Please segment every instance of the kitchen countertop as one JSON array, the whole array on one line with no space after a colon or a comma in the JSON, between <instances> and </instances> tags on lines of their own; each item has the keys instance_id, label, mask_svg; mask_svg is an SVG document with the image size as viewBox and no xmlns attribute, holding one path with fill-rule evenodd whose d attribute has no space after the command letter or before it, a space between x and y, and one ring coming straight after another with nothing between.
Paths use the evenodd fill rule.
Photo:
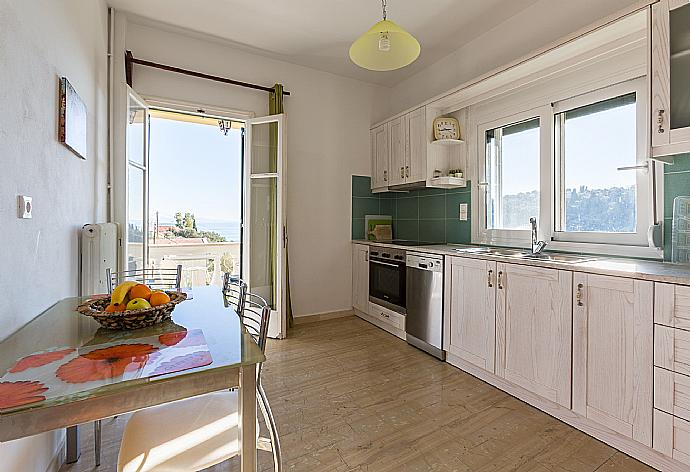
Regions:
<instances>
[{"instance_id":1,"label":"kitchen countertop","mask_svg":"<svg viewBox=\"0 0 690 472\"><path fill-rule=\"evenodd\" d=\"M690 285L690 264L678 264L666 262L627 258L614 258L603 256L593 256L592 260L577 262L548 261L489 254L461 252L457 249L472 247L482 247L478 245L436 245L406 246L388 243L363 240L352 240L353 243L372 246L396 248L408 251L487 260L491 260L513 264L527 265L595 274L625 277L652 281L686 285Z\"/></svg>"}]
</instances>

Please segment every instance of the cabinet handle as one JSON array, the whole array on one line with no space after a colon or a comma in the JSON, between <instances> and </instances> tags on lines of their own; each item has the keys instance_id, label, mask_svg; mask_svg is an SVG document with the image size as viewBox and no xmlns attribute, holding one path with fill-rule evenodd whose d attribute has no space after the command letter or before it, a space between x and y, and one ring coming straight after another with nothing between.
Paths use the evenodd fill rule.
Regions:
<instances>
[{"instance_id":1,"label":"cabinet handle","mask_svg":"<svg viewBox=\"0 0 690 472\"><path fill-rule=\"evenodd\" d=\"M577 302L577 306L584 306L583 299L583 289L584 285L580 282L577 286L576 298Z\"/></svg>"},{"instance_id":2,"label":"cabinet handle","mask_svg":"<svg viewBox=\"0 0 690 472\"><path fill-rule=\"evenodd\" d=\"M390 315L387 314L382 312L381 315L381 316L386 318L390 318Z\"/></svg>"},{"instance_id":3,"label":"cabinet handle","mask_svg":"<svg viewBox=\"0 0 690 472\"><path fill-rule=\"evenodd\" d=\"M658 133L663 134L665 131L663 124L664 120L664 116L665 110L661 108L658 112L657 122L658 124Z\"/></svg>"},{"instance_id":4,"label":"cabinet handle","mask_svg":"<svg viewBox=\"0 0 690 472\"><path fill-rule=\"evenodd\" d=\"M365 251L365 261L367 261L368 263L369 259L369 255L368 251Z\"/></svg>"},{"instance_id":5,"label":"cabinet handle","mask_svg":"<svg viewBox=\"0 0 690 472\"><path fill-rule=\"evenodd\" d=\"M404 167L401 167L400 170L400 177L403 178L404 178L405 174L404 176Z\"/></svg>"},{"instance_id":6,"label":"cabinet handle","mask_svg":"<svg viewBox=\"0 0 690 472\"><path fill-rule=\"evenodd\" d=\"M498 289L503 289L502 280L503 276L503 272L501 271L498 272L497 281Z\"/></svg>"},{"instance_id":7,"label":"cabinet handle","mask_svg":"<svg viewBox=\"0 0 690 472\"><path fill-rule=\"evenodd\" d=\"M384 182L387 181L387 170L384 170L383 177Z\"/></svg>"},{"instance_id":8,"label":"cabinet handle","mask_svg":"<svg viewBox=\"0 0 690 472\"><path fill-rule=\"evenodd\" d=\"M493 270L489 270L488 273L487 281L488 283L488 287L493 287L492 278L493 274Z\"/></svg>"},{"instance_id":9,"label":"cabinet handle","mask_svg":"<svg viewBox=\"0 0 690 472\"><path fill-rule=\"evenodd\" d=\"M409 174L409 166L406 166L406 177L407 177L411 176Z\"/></svg>"}]
</instances>

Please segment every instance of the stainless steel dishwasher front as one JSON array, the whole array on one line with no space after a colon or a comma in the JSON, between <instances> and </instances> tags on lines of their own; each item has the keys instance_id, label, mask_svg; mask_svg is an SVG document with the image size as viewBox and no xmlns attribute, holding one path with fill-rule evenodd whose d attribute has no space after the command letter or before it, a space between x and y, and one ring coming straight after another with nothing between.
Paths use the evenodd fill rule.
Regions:
<instances>
[{"instance_id":1,"label":"stainless steel dishwasher front","mask_svg":"<svg viewBox=\"0 0 690 472\"><path fill-rule=\"evenodd\" d=\"M408 343L442 360L446 357L442 348L443 336L443 257L433 255L407 252L406 261L406 278L407 282L406 297L407 312L405 324L406 330L406 338Z\"/></svg>"}]
</instances>

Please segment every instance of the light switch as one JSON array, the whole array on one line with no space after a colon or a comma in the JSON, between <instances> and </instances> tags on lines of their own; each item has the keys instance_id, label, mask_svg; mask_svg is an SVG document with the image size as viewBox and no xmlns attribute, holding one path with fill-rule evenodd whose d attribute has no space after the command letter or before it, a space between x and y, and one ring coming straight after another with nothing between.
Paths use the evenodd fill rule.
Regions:
<instances>
[{"instance_id":1,"label":"light switch","mask_svg":"<svg viewBox=\"0 0 690 472\"><path fill-rule=\"evenodd\" d=\"M22 219L28 219L32 218L32 212L33 208L32 201L32 197L28 196L20 195L18 198L18 217Z\"/></svg>"},{"instance_id":2,"label":"light switch","mask_svg":"<svg viewBox=\"0 0 690 472\"><path fill-rule=\"evenodd\" d=\"M468 219L468 204L464 203L460 203L462 204L459 204L459 212L458 216L460 221L467 221Z\"/></svg>"}]
</instances>

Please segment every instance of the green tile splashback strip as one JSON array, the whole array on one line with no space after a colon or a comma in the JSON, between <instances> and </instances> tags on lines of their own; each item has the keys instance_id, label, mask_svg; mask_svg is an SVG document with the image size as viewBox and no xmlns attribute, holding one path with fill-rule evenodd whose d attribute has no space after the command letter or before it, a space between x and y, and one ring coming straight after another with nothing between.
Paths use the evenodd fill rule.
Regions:
<instances>
[{"instance_id":1,"label":"green tile splashback strip","mask_svg":"<svg viewBox=\"0 0 690 472\"><path fill-rule=\"evenodd\" d=\"M471 223L458 221L458 203L470 203L471 189L468 181L468 188L446 189L429 188L413 190L408 192L389 192L372 194L370 190L370 178L365 176L356 176L352 175L352 238L359 239L363 237L364 229L364 217L368 214L390 215L393 219L393 232L395 238L402 239L422 240L426 242L444 243L448 242L466 244L470 243ZM374 202L378 201L378 207Z\"/></svg>"}]
</instances>

